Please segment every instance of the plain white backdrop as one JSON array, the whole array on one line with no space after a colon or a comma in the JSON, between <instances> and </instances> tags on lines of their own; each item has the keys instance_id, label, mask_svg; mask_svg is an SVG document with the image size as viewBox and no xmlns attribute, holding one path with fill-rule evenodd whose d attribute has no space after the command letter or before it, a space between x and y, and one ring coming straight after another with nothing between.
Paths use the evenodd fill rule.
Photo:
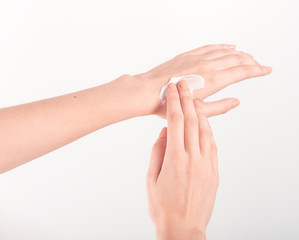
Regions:
<instances>
[{"instance_id":1,"label":"plain white backdrop","mask_svg":"<svg viewBox=\"0 0 299 240\"><path fill-rule=\"evenodd\" d=\"M247 80L229 87L211 97L210 101L226 97L238 97L241 102L240 106L227 114L210 118L219 151L220 183L215 208L208 229L208 240L241 240L261 239L266 240L299 239L298 221L299 217L299 155L298 151L299 123L299 86L298 82L299 36L298 1L292 0L263 1L259 0L242 1L238 0L216 1L187 0L183 1L170 0L148 1L136 0L86 1L32 1L0 0L0 108L64 94L102 84L125 74L137 74L148 70L178 54L206 44L219 43L237 44L237 49L251 53L262 64L272 66L273 72L268 76ZM152 146L161 128L166 125L166 121L153 116L129 120L109 126L0 176L0 240L24 240L141 239L148 240L155 239L154 227L148 218L145 185L145 178Z\"/></svg>"}]
</instances>

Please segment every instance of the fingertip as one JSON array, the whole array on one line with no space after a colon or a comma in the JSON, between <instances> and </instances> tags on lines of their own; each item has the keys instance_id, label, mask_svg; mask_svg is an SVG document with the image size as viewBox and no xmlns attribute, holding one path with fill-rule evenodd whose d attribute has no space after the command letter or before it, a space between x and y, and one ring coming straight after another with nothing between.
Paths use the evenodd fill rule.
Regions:
<instances>
[{"instance_id":1,"label":"fingertip","mask_svg":"<svg viewBox=\"0 0 299 240\"><path fill-rule=\"evenodd\" d=\"M169 83L166 89L166 102L168 106L170 99L170 98L176 95L178 95L178 93L176 85L173 83Z\"/></svg>"},{"instance_id":2,"label":"fingertip","mask_svg":"<svg viewBox=\"0 0 299 240\"><path fill-rule=\"evenodd\" d=\"M225 102L225 100L227 101L226 104L227 108L226 106L226 111L222 112L224 113L240 105L240 101L236 98L226 98L228 99L223 99Z\"/></svg>"},{"instance_id":3,"label":"fingertip","mask_svg":"<svg viewBox=\"0 0 299 240\"><path fill-rule=\"evenodd\" d=\"M264 73L267 74L271 73L272 72L272 68L269 66L262 66L263 68Z\"/></svg>"},{"instance_id":4,"label":"fingertip","mask_svg":"<svg viewBox=\"0 0 299 240\"><path fill-rule=\"evenodd\" d=\"M268 66L266 68L269 73L273 72L272 71L272 67Z\"/></svg>"},{"instance_id":5,"label":"fingertip","mask_svg":"<svg viewBox=\"0 0 299 240\"><path fill-rule=\"evenodd\" d=\"M188 90L189 88L187 81L184 79L183 79L179 82L178 86L179 84L179 87L185 90Z\"/></svg>"},{"instance_id":6,"label":"fingertip","mask_svg":"<svg viewBox=\"0 0 299 240\"><path fill-rule=\"evenodd\" d=\"M233 99L232 104L232 108L234 108L240 105L240 101L237 99Z\"/></svg>"},{"instance_id":7,"label":"fingertip","mask_svg":"<svg viewBox=\"0 0 299 240\"><path fill-rule=\"evenodd\" d=\"M167 136L167 128L165 127L163 127L159 135L159 138L163 138Z\"/></svg>"},{"instance_id":8,"label":"fingertip","mask_svg":"<svg viewBox=\"0 0 299 240\"><path fill-rule=\"evenodd\" d=\"M171 92L175 92L177 89L175 84L171 82L171 84L170 82L167 88L167 91Z\"/></svg>"}]
</instances>

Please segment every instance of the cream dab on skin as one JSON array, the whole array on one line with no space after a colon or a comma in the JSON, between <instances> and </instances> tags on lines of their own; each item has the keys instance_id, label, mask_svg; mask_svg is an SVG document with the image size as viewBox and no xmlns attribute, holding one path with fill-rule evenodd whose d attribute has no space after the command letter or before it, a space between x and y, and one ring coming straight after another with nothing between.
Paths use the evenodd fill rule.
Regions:
<instances>
[{"instance_id":1,"label":"cream dab on skin","mask_svg":"<svg viewBox=\"0 0 299 240\"><path fill-rule=\"evenodd\" d=\"M168 83L163 86L162 87L160 93L160 99L163 105L164 104L166 103L166 92L167 86L171 83L178 84L180 80L186 80L187 83L192 94L193 96L193 90L199 89L204 87L204 79L201 75L191 74L193 75L188 75L182 76L172 77Z\"/></svg>"}]
</instances>

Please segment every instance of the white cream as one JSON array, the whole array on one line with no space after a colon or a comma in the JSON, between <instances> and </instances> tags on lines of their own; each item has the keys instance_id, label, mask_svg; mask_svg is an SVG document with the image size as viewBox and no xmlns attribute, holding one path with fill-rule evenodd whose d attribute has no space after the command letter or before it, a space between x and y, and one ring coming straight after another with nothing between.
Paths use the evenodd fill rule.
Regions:
<instances>
[{"instance_id":1,"label":"white cream","mask_svg":"<svg viewBox=\"0 0 299 240\"><path fill-rule=\"evenodd\" d=\"M171 83L178 84L179 81L183 79L186 80L186 81L193 96L193 90L203 88L204 86L204 79L201 75L197 75L193 74L192 75L188 75L182 76L172 77L168 83L163 86L162 87L160 93L160 99L162 103L162 104L166 103L166 92L167 86Z\"/></svg>"}]
</instances>

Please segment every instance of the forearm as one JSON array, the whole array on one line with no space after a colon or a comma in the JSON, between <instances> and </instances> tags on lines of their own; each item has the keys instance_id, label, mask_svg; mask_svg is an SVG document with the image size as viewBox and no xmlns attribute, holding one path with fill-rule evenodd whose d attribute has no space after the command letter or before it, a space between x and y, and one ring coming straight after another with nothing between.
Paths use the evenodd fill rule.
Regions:
<instances>
[{"instance_id":1,"label":"forearm","mask_svg":"<svg viewBox=\"0 0 299 240\"><path fill-rule=\"evenodd\" d=\"M39 101L6 108L0 110L0 173L4 172L61 147L81 137L106 126L123 120L142 115L148 114L148 109L144 106L140 100L143 96L143 83L129 75L123 75L115 80L103 85L60 96Z\"/></svg>"}]
</instances>

